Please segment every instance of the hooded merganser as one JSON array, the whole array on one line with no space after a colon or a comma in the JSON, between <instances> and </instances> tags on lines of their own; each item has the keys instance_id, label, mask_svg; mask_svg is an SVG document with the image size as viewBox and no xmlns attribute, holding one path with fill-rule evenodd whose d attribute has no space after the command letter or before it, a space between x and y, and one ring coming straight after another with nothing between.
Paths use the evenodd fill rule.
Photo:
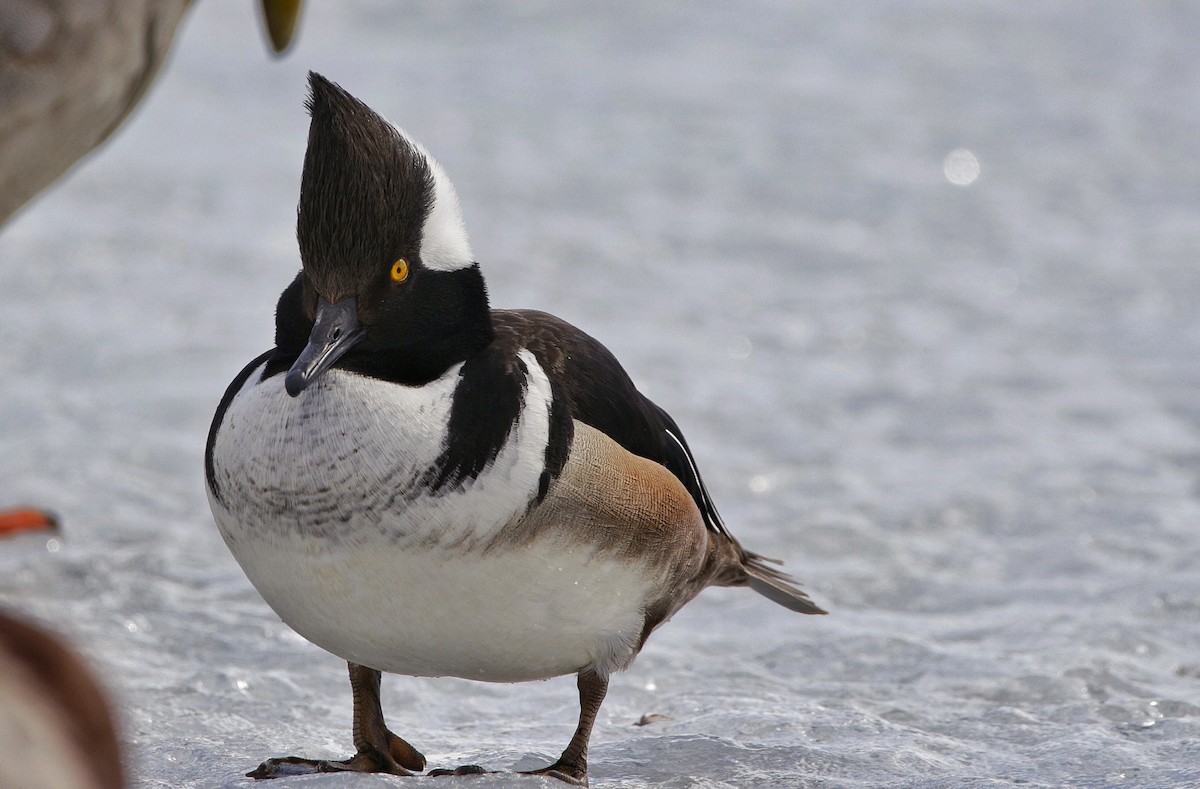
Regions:
<instances>
[{"instance_id":1,"label":"hooded merganser","mask_svg":"<svg viewBox=\"0 0 1200 789\"><path fill-rule=\"evenodd\" d=\"M666 412L641 394L617 361L601 343L551 314L490 309L480 268L472 255L454 188L440 165L418 143L331 81L310 73L310 130L297 213L302 270L277 302L276 347L250 362L232 382L218 408L207 440L206 473L211 508L225 541L257 590L286 623L310 641L348 661L353 695L355 756L342 762L288 757L268 760L249 775L262 778L302 771L357 770L405 774L425 767L425 757L386 728L379 701L380 671L512 683L577 673L581 710L578 728L559 760L538 772L586 785L588 739L612 671L629 666L651 632L707 586L747 586L796 612L824 614L788 577L732 538L718 514L680 429Z\"/></svg>"}]
</instances>

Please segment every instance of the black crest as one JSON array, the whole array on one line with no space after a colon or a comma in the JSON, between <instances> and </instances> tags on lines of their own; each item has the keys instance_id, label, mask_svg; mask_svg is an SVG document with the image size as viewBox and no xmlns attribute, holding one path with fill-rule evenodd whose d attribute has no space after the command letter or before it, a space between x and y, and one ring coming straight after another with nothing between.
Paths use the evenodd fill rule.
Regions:
<instances>
[{"instance_id":1,"label":"black crest","mask_svg":"<svg viewBox=\"0 0 1200 789\"><path fill-rule=\"evenodd\" d=\"M311 282L328 298L335 299L355 293L356 285L376 271L386 270L397 257L414 257L419 248L423 223L432 207L434 177L424 156L389 123L345 90L316 73L310 71L308 109L311 121L298 210L298 240L303 266Z\"/></svg>"}]
</instances>

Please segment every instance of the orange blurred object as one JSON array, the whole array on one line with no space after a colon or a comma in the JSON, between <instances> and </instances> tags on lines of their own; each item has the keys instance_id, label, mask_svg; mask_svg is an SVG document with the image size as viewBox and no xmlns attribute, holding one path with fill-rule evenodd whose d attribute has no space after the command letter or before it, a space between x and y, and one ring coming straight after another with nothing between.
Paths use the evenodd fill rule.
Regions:
<instances>
[{"instance_id":1,"label":"orange blurred object","mask_svg":"<svg viewBox=\"0 0 1200 789\"><path fill-rule=\"evenodd\" d=\"M7 536L28 531L56 531L58 527L58 519L53 515L47 512L32 508L15 508L17 509L0 510L0 536Z\"/></svg>"}]
</instances>

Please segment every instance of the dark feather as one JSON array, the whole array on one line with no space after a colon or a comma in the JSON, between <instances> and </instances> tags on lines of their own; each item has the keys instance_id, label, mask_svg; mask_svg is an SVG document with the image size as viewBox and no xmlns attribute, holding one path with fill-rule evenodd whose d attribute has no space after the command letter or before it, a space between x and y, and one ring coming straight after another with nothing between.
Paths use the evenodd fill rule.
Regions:
<instances>
[{"instance_id":1,"label":"dark feather","mask_svg":"<svg viewBox=\"0 0 1200 789\"><path fill-rule=\"evenodd\" d=\"M276 352L272 350L264 353L254 359L240 371L227 388L222 397L215 414L208 433L205 452L205 468L208 485L214 495L219 499L221 498L221 489L215 474L213 453L216 437L230 403L243 386L254 370Z\"/></svg>"},{"instance_id":2,"label":"dark feather","mask_svg":"<svg viewBox=\"0 0 1200 789\"><path fill-rule=\"evenodd\" d=\"M682 482L695 501L711 531L729 536L698 472L697 466L679 427L666 412L640 393L624 369L610 351L598 341L565 321L544 312L525 310L493 310L492 317L499 341L516 348L526 347L534 354L565 401L572 417L601 431L632 453L664 465Z\"/></svg>"}]
</instances>

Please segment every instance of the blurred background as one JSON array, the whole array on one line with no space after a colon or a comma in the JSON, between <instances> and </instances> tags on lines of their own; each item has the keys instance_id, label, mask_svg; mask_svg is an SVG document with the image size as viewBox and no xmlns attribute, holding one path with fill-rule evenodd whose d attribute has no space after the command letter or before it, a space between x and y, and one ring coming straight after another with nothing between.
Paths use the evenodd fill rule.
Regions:
<instances>
[{"instance_id":1,"label":"blurred background","mask_svg":"<svg viewBox=\"0 0 1200 789\"><path fill-rule=\"evenodd\" d=\"M277 62L266 56L251 3L205 1L191 8L162 77L114 140L0 230L0 505L41 504L62 515L62 534L18 537L0 547L0 602L71 635L114 693L136 787L244 786L260 759L291 753L342 758L352 752L345 664L290 633L252 590L212 526L201 478L205 432L224 387L250 358L272 345L274 300L298 269L294 214L306 137L305 72L319 70L424 142L453 178L494 305L550 310L599 338L685 430L727 523L748 548L783 558L830 617L799 618L742 590L710 590L657 633L632 669L615 679L592 738L591 783L606 787L1165 786L1200 781L1200 57L1200 7L1174 3L949 3L694 2L671 8L641 3L309 2L292 53ZM387 677L383 702L391 727L440 766L537 767L556 755L576 723L573 680L515 686ZM537 785L537 779L441 778L449 786ZM411 779L339 776L338 786L406 786ZM319 776L278 781L272 787L324 785Z\"/></svg>"}]
</instances>

